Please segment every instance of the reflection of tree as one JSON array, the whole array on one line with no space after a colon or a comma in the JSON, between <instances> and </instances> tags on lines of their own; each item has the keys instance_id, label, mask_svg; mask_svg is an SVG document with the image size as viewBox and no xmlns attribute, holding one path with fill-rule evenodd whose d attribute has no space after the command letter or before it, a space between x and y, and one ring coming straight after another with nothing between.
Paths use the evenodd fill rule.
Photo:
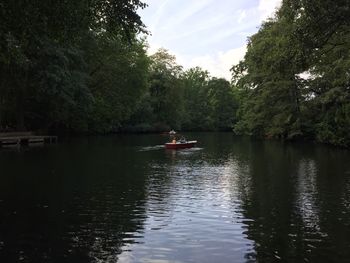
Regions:
<instances>
[{"instance_id":1,"label":"reflection of tree","mask_svg":"<svg viewBox=\"0 0 350 263\"><path fill-rule=\"evenodd\" d=\"M350 258L350 253L349 249L350 241L350 196L349 191L350 177L347 173L349 170L349 156L347 151L338 150L325 147L315 147L304 160L310 161L311 153L314 164L311 171L317 175L312 183L309 183L309 188L313 187L316 190L312 193L317 201L318 213L318 231L315 231L315 227L311 228L309 224L304 223L305 229L313 233L312 237L316 240L321 240L321 242L309 242L314 246L310 258L313 260L325 260L329 262L348 262ZM323 252L326 248L328 253Z\"/></svg>"},{"instance_id":2,"label":"reflection of tree","mask_svg":"<svg viewBox=\"0 0 350 263\"><path fill-rule=\"evenodd\" d=\"M198 189L204 189L209 192L213 184L220 184L221 177L212 177L213 174L218 173L218 169L224 169L225 164L230 157L231 149L226 146L233 145L234 135L227 133L220 133L220 136L215 136L211 133L196 133L190 134L190 138L198 139L200 143L198 147L204 147L179 151L171 150L165 152L165 161L159 163L159 159L155 163L151 163L152 173L149 177L147 189L149 189L148 194L156 200L161 200L161 203L158 203L157 211L167 210L171 210L170 208L176 206L177 200L173 199L175 196L188 195L192 198L199 198L201 191L192 191ZM224 141L222 136L225 137Z\"/></svg>"},{"instance_id":3,"label":"reflection of tree","mask_svg":"<svg viewBox=\"0 0 350 263\"><path fill-rule=\"evenodd\" d=\"M5 203L0 210L0 262L16 262L20 260L24 262L115 262L124 244L134 242L142 234L145 217L145 181L144 170L147 166L147 160L139 159L135 152L112 143L110 139L103 139L90 142L86 141L51 150L42 149L11 161L11 168L13 175L26 175L26 186L16 181L11 189L1 193Z\"/></svg>"},{"instance_id":4,"label":"reflection of tree","mask_svg":"<svg viewBox=\"0 0 350 263\"><path fill-rule=\"evenodd\" d=\"M141 145L143 140L133 137L112 139L104 138L63 146L53 150L43 148L1 158L0 211L0 262L15 262L21 259L25 262L108 262L123 258L124 250L140 248L137 242L144 242L146 234L170 230L165 228L180 224L185 234L199 233L204 240L207 236L200 224L203 214L212 220L214 216L226 216L222 221L216 217L213 221L219 238L227 238L228 248L235 241L239 240L236 247L244 246L242 254L246 253L246 261L273 262L346 262L350 257L350 172L348 152L324 147L281 144L277 142L259 142L235 137L229 134L212 135L203 133L193 137L200 141L199 149L192 151L180 151L170 155L163 151L137 152L129 146ZM225 246L223 257L235 253ZM143 252L148 253L150 248L145 245ZM185 221L197 217L197 222ZM147 136L148 146L152 137ZM231 236L231 230L237 231ZM211 244L215 247L219 241ZM169 246L173 243L162 243Z\"/></svg>"},{"instance_id":5,"label":"reflection of tree","mask_svg":"<svg viewBox=\"0 0 350 263\"><path fill-rule=\"evenodd\" d=\"M319 221L320 221L319 214L317 195L317 187L316 183L317 177L316 163L312 160L305 160L303 159L299 161L299 168L297 174L297 182L296 187L297 197L296 203L298 211L302 219L305 228L313 229L314 232L318 232L321 231Z\"/></svg>"},{"instance_id":6,"label":"reflection of tree","mask_svg":"<svg viewBox=\"0 0 350 263\"><path fill-rule=\"evenodd\" d=\"M241 214L236 210L231 214L230 203L232 168L230 160L231 149L227 147L232 141L233 136L229 133L226 140L218 139L210 134L201 134L196 138L204 143L197 148L180 151L166 151L163 158L155 159L151 163L147 183L147 220L145 224L148 230L145 234L145 238L149 242L144 246L131 246L132 253L123 253L122 259L127 259L131 256L137 258L146 257L149 261L161 259L168 257L182 261L188 260L210 262L214 254L219 256L219 260L230 259L243 259L244 251L251 242L246 240L242 234L241 223L236 221L237 216L241 218ZM167 247L167 251L160 250Z\"/></svg>"},{"instance_id":7,"label":"reflection of tree","mask_svg":"<svg viewBox=\"0 0 350 263\"><path fill-rule=\"evenodd\" d=\"M233 156L238 166L239 178L237 182L243 203L242 207L243 213L247 221L247 237L255 241L255 254L247 255L247 259L252 258L260 262L272 262L277 261L300 262L309 261L320 262L326 258L328 263L337 258L337 262L345 262L344 259L349 257L346 247L349 243L349 230L345 222L349 222L349 210L344 214L344 190L339 184L344 184L344 175L345 165L340 169L332 166L337 166L340 157L329 160L329 154L320 155L301 145L294 146L290 145L283 145L273 142L236 143ZM335 218L340 217L344 221L339 224ZM346 253L347 257L340 258L340 253ZM325 177L330 181L324 182ZM328 170L332 168L332 173Z\"/></svg>"},{"instance_id":8,"label":"reflection of tree","mask_svg":"<svg viewBox=\"0 0 350 263\"><path fill-rule=\"evenodd\" d=\"M70 216L77 222L70 225L69 233L70 239L67 243L71 248L73 256L78 258L82 256L88 261L92 261L115 262L121 252L121 247L127 243L132 243L142 234L143 224L145 217L145 207L142 201L145 197L138 187L132 187L126 186L124 190L116 189L113 185L104 188L92 189L88 193L84 193L75 199L69 213L71 213L66 220L70 220Z\"/></svg>"},{"instance_id":9,"label":"reflection of tree","mask_svg":"<svg viewBox=\"0 0 350 263\"><path fill-rule=\"evenodd\" d=\"M290 245L291 241L288 235L291 231L292 196L293 190L290 175L294 169L292 165L287 165L282 161L284 153L281 148L272 144L265 144L261 142L250 143L250 142L236 144L234 152L234 157L237 161L239 178L238 179L239 191L242 201L242 208L245 219L244 220L247 226L247 237L255 241L255 253L247 254L247 260L256 259L260 262L278 260L292 253Z\"/></svg>"}]
</instances>

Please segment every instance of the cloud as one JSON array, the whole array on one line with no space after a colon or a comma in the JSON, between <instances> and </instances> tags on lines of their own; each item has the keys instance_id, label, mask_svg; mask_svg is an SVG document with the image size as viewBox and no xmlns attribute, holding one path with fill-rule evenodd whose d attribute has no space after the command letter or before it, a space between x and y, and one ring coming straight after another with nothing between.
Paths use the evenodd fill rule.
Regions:
<instances>
[{"instance_id":1,"label":"cloud","mask_svg":"<svg viewBox=\"0 0 350 263\"><path fill-rule=\"evenodd\" d=\"M239 16L237 20L239 24L241 24L247 16L247 14L246 10L239 10Z\"/></svg>"},{"instance_id":2,"label":"cloud","mask_svg":"<svg viewBox=\"0 0 350 263\"><path fill-rule=\"evenodd\" d=\"M149 44L149 47L147 51L148 55L152 55L157 52L158 49L162 48L162 46L157 44L156 44L152 43L154 44Z\"/></svg>"},{"instance_id":3,"label":"cloud","mask_svg":"<svg viewBox=\"0 0 350 263\"><path fill-rule=\"evenodd\" d=\"M220 77L231 78L230 69L233 65L238 63L243 58L246 51L246 44L247 38L256 32L263 21L272 16L276 10L280 5L282 0L222 0L218 1L212 0L145 0L150 6L141 12L141 17L151 31L152 35L148 39L150 46L148 53L152 54L161 47L168 49L173 54L177 57L177 61L186 68L199 66L209 71L212 76Z\"/></svg>"},{"instance_id":4,"label":"cloud","mask_svg":"<svg viewBox=\"0 0 350 263\"><path fill-rule=\"evenodd\" d=\"M203 0L199 1L188 1L184 7L179 11L167 17L164 24L163 23L162 29L166 29L164 30L171 29L177 27L177 25L182 24L187 22L185 21L191 20L192 17L198 13L211 5L212 5L214 0Z\"/></svg>"},{"instance_id":5,"label":"cloud","mask_svg":"<svg viewBox=\"0 0 350 263\"><path fill-rule=\"evenodd\" d=\"M260 0L259 3L258 9L260 13L260 19L262 20L266 20L267 18L272 16L278 7L280 7L282 0Z\"/></svg>"},{"instance_id":6,"label":"cloud","mask_svg":"<svg viewBox=\"0 0 350 263\"><path fill-rule=\"evenodd\" d=\"M147 26L148 26L152 33L153 32L156 30L156 29L158 25L165 10L166 5L168 4L170 0L164 0L162 1L158 0L154 0L147 4L149 4L153 6L157 6L157 8L153 13L149 22ZM148 6L146 9L147 10ZM142 11L141 12L142 14Z\"/></svg>"},{"instance_id":7,"label":"cloud","mask_svg":"<svg viewBox=\"0 0 350 263\"><path fill-rule=\"evenodd\" d=\"M189 61L185 67L188 68L198 66L210 72L212 76L225 78L230 81L231 77L230 69L234 64L238 64L239 61L243 59L246 52L246 45L243 46L238 48L236 48L223 52L221 51L217 52L213 55L198 56Z\"/></svg>"},{"instance_id":8,"label":"cloud","mask_svg":"<svg viewBox=\"0 0 350 263\"><path fill-rule=\"evenodd\" d=\"M242 60L247 50L246 43L243 46L225 51L219 51L212 55L208 55L194 58L191 62L192 66L198 65L207 70L214 76L223 77L230 80L232 76L230 70L232 66L238 64L240 60ZM239 15L237 21L240 25L248 19L251 19L251 16L258 12L260 19L260 23L273 15L280 6L282 0L260 0L259 3L258 8L253 8L246 10L239 10L238 13ZM235 29L228 30L225 34L228 35L242 31L248 27L243 25L243 27L238 27ZM247 35L242 32L242 35ZM218 37L224 37L219 35Z\"/></svg>"}]
</instances>

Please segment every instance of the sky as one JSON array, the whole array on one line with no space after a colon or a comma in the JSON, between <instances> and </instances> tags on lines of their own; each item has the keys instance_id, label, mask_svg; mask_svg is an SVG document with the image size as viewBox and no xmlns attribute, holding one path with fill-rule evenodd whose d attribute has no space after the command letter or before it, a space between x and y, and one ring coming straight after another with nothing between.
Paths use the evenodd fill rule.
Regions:
<instances>
[{"instance_id":1,"label":"sky","mask_svg":"<svg viewBox=\"0 0 350 263\"><path fill-rule=\"evenodd\" d=\"M231 79L230 68L244 57L246 50L247 38L257 32L262 22L272 15L280 4L282 0L143 0L149 6L143 10L139 11L142 20L152 34L147 37L150 47L148 52L152 54L162 47L166 49L177 58L177 63L181 65L186 69L197 66L209 71L211 76L218 77L223 77L229 80Z\"/></svg>"}]
</instances>

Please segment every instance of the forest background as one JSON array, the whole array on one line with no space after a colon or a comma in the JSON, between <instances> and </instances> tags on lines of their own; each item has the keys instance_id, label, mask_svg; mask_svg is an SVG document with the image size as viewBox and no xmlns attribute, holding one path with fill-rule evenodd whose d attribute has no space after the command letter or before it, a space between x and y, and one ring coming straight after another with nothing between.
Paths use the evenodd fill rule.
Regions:
<instances>
[{"instance_id":1,"label":"forest background","mask_svg":"<svg viewBox=\"0 0 350 263\"><path fill-rule=\"evenodd\" d=\"M15 131L32 130L44 133L79 133L144 132L155 132L173 129L191 131L231 131L235 133L267 138L278 138L286 140L305 139L346 147L350 147L350 5L348 0L284 0L274 16L263 23L257 33L249 37L245 57L238 65L232 65L232 79L214 78L207 71L198 67L185 70L166 49L161 49L152 55L147 55L147 30L136 10L148 7L141 0L101 0L53 1L25 0L21 1L1 1L0 6L0 131Z\"/></svg>"}]
</instances>

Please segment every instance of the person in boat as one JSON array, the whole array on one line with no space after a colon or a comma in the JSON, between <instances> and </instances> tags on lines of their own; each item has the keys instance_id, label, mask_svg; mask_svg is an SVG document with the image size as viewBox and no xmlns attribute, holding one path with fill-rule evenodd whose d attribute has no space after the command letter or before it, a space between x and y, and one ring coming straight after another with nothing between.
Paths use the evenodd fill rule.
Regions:
<instances>
[{"instance_id":1,"label":"person in boat","mask_svg":"<svg viewBox=\"0 0 350 263\"><path fill-rule=\"evenodd\" d=\"M179 141L181 143L186 143L187 139L186 141L185 137L182 136Z\"/></svg>"},{"instance_id":2,"label":"person in boat","mask_svg":"<svg viewBox=\"0 0 350 263\"><path fill-rule=\"evenodd\" d=\"M176 138L174 137L172 141L173 144L176 144Z\"/></svg>"}]
</instances>

